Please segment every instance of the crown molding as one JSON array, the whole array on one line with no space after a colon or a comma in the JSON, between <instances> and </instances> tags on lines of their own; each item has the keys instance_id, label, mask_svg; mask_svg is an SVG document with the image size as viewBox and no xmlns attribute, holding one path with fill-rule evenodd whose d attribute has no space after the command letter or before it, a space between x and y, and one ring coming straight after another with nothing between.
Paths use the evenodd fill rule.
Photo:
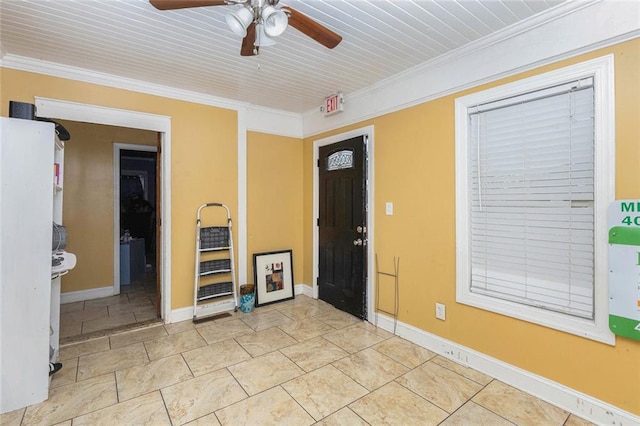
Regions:
<instances>
[{"instance_id":1,"label":"crown molding","mask_svg":"<svg viewBox=\"0 0 640 426\"><path fill-rule=\"evenodd\" d=\"M233 110L244 109L250 106L249 104L230 100L225 98L217 97L196 92L178 89L142 81L89 70L21 56L6 54L0 62L0 66L13 69L83 82L96 84L114 88L127 90L174 99Z\"/></svg>"},{"instance_id":2,"label":"crown molding","mask_svg":"<svg viewBox=\"0 0 640 426\"><path fill-rule=\"evenodd\" d=\"M247 125L246 130L266 133L288 137L303 138L303 125L302 114L251 105L247 110Z\"/></svg>"},{"instance_id":3,"label":"crown molding","mask_svg":"<svg viewBox=\"0 0 640 426\"><path fill-rule=\"evenodd\" d=\"M597 0L593 1L573 1L566 3L453 51L409 69L361 90L345 94L345 112L325 118L317 107L303 113L304 136L308 137L384 115L483 84L604 47L640 37L640 24L636 18L640 13L640 2L617 2L613 0Z\"/></svg>"},{"instance_id":4,"label":"crown molding","mask_svg":"<svg viewBox=\"0 0 640 426\"><path fill-rule=\"evenodd\" d=\"M588 0L584 1L571 1L559 5L546 11L514 24L439 56L379 82L366 89L366 91L375 90L379 88L384 87L421 75L430 70L439 66L447 64L473 54L480 50L483 50L525 33L529 32L543 25L568 15L603 0ZM355 94L363 91L356 91Z\"/></svg>"},{"instance_id":5,"label":"crown molding","mask_svg":"<svg viewBox=\"0 0 640 426\"><path fill-rule=\"evenodd\" d=\"M247 112L246 130L302 138L302 114L261 107L224 98L154 84L146 82L88 70L11 54L4 54L0 60L0 67L18 70L89 83L173 99L221 108Z\"/></svg>"}]
</instances>

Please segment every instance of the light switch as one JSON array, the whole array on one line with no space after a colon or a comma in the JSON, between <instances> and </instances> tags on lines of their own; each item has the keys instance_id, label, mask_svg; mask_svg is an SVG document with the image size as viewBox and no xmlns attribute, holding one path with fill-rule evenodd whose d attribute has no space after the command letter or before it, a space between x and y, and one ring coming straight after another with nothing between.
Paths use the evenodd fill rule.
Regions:
<instances>
[{"instance_id":1,"label":"light switch","mask_svg":"<svg viewBox=\"0 0 640 426\"><path fill-rule=\"evenodd\" d=\"M385 208L386 214L387 215L393 215L393 203L391 202L386 202Z\"/></svg>"}]
</instances>

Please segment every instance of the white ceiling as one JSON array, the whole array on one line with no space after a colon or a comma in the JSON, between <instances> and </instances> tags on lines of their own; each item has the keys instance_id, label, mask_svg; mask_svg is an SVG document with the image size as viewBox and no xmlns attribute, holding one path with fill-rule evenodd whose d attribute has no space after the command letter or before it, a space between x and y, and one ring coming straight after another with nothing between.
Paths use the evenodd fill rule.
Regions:
<instances>
[{"instance_id":1,"label":"white ceiling","mask_svg":"<svg viewBox=\"0 0 640 426\"><path fill-rule=\"evenodd\" d=\"M336 91L351 93L518 23L560 4L566 0L282 0L282 4L289 6L311 17L343 37L343 41L331 51L291 27L277 39L278 45L262 48L258 57L240 57L241 40L228 29L223 16L232 6L203 7L160 12L144 0L0 0L0 46L4 55L29 58L189 91L275 109L301 113L318 107L326 96Z\"/></svg>"}]
</instances>

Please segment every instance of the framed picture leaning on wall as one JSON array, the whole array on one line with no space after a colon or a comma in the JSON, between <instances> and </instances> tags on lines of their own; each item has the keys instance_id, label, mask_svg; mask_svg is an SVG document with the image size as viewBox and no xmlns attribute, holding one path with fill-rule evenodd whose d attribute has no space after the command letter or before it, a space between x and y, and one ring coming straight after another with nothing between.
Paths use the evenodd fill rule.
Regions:
<instances>
[{"instance_id":1,"label":"framed picture leaning on wall","mask_svg":"<svg viewBox=\"0 0 640 426\"><path fill-rule=\"evenodd\" d=\"M256 287L256 306L260 306L292 299L295 297L293 286L292 250L278 251L253 254L254 280Z\"/></svg>"}]
</instances>

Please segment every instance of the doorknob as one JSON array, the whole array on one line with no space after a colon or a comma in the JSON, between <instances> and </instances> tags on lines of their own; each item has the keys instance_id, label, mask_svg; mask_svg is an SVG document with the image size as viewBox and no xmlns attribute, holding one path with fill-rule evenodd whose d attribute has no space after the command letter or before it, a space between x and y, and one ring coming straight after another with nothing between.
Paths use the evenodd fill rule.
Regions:
<instances>
[{"instance_id":1,"label":"doorknob","mask_svg":"<svg viewBox=\"0 0 640 426\"><path fill-rule=\"evenodd\" d=\"M366 233L366 226L362 227L364 226L357 226L356 231L356 232L361 233Z\"/></svg>"},{"instance_id":2,"label":"doorknob","mask_svg":"<svg viewBox=\"0 0 640 426\"><path fill-rule=\"evenodd\" d=\"M361 246L363 245L363 241L362 239L358 239L353 241L354 246Z\"/></svg>"}]
</instances>

